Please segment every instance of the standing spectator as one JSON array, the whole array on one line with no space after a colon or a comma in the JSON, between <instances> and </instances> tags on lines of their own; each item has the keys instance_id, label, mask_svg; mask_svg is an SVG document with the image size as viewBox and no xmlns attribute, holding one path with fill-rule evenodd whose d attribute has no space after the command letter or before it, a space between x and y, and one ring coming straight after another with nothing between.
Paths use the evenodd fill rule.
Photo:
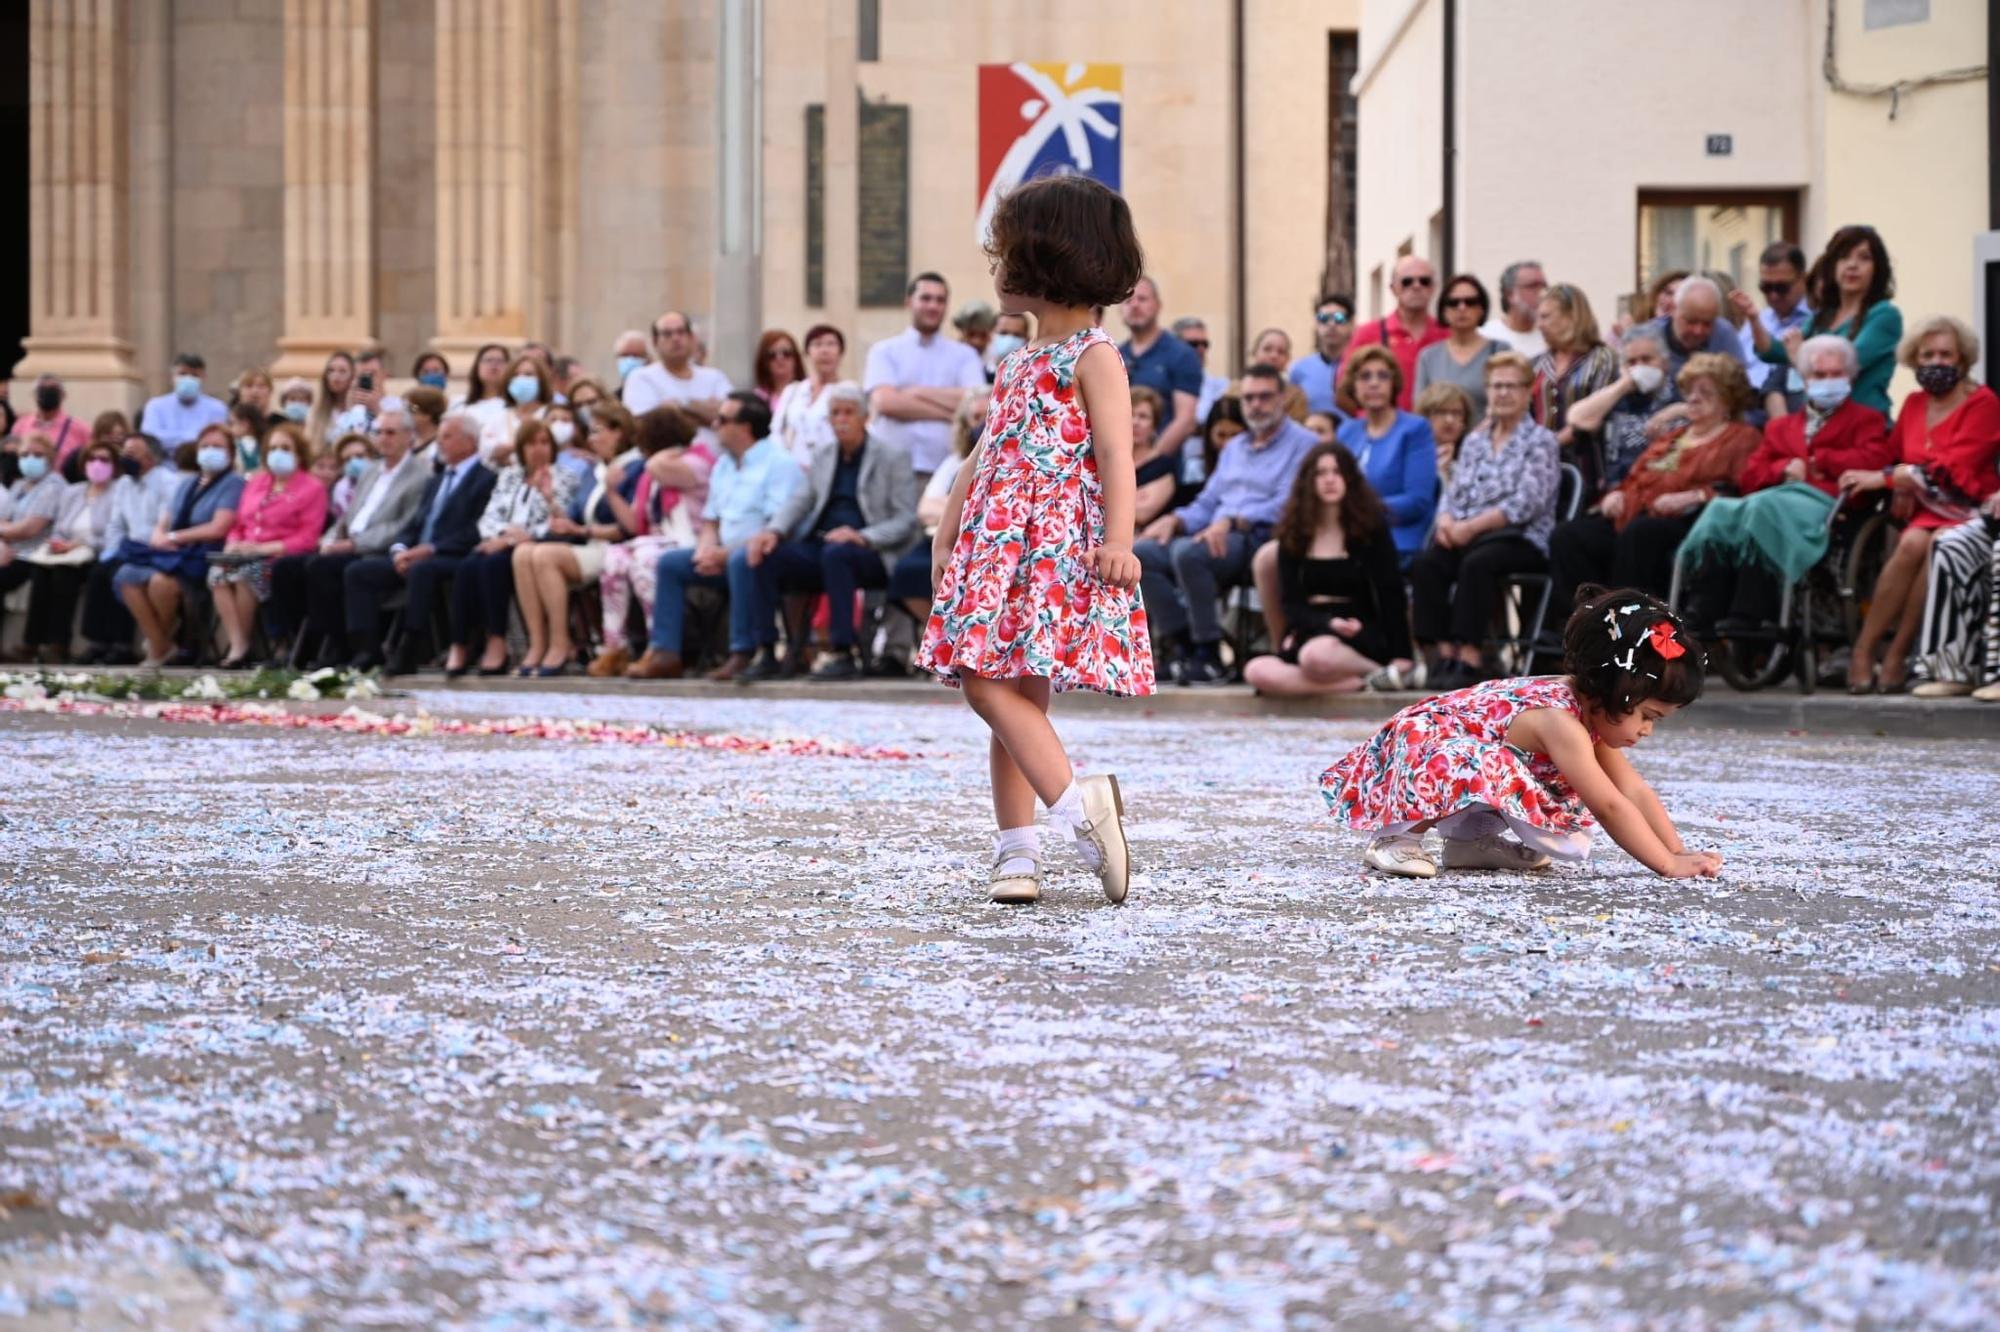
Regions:
<instances>
[{"instance_id":1,"label":"standing spectator","mask_svg":"<svg viewBox=\"0 0 2000 1332\"><path fill-rule=\"evenodd\" d=\"M266 425L275 424L279 418L275 413L273 404L274 384L268 372L261 368L252 367L242 372L238 378L232 404L245 404L264 415Z\"/></svg>"},{"instance_id":2,"label":"standing spectator","mask_svg":"<svg viewBox=\"0 0 2000 1332\"><path fill-rule=\"evenodd\" d=\"M1765 299L1765 308L1755 311L1746 293L1741 303L1742 310L1753 317L1771 339L1782 343L1792 329L1805 330L1813 314L1806 287L1806 259L1800 247L1789 241L1776 241L1766 247L1759 260L1759 288ZM1765 382L1767 409L1773 417L1782 414L1773 400L1776 394L1784 394L1784 411L1797 412L1804 404L1804 381L1796 369L1790 369L1784 379ZM1758 360L1756 329L1744 328L1745 356Z\"/></svg>"},{"instance_id":3,"label":"standing spectator","mask_svg":"<svg viewBox=\"0 0 2000 1332\"><path fill-rule=\"evenodd\" d=\"M227 417L227 407L221 400L202 393L206 362L199 354L184 352L175 358L173 365L173 391L147 401L142 414L140 430L159 440L170 453L196 438L205 427L222 422Z\"/></svg>"},{"instance_id":4,"label":"standing spectator","mask_svg":"<svg viewBox=\"0 0 2000 1332\"><path fill-rule=\"evenodd\" d=\"M1573 426L1568 419L1572 406L1615 381L1619 370L1618 356L1603 341L1588 299L1580 289L1566 282L1548 287L1539 306L1539 321L1549 348L1535 363L1534 412L1539 422L1557 436L1565 460L1577 466L1583 478L1585 496L1594 498L1603 489L1606 470L1599 435Z\"/></svg>"},{"instance_id":5,"label":"standing spectator","mask_svg":"<svg viewBox=\"0 0 2000 1332\"><path fill-rule=\"evenodd\" d=\"M872 412L867 431L869 440L892 445L906 455L919 487L926 482L951 452L950 421L965 391L989 387L977 353L964 343L940 335L950 293L942 276L924 272L911 280L905 297L911 323L903 332L875 344L869 349L862 384Z\"/></svg>"},{"instance_id":6,"label":"standing spectator","mask_svg":"<svg viewBox=\"0 0 2000 1332\"><path fill-rule=\"evenodd\" d=\"M1507 349L1510 343L1490 337L1485 330L1491 305L1486 289L1476 276L1462 273L1446 282L1438 300L1439 317L1448 330L1447 339L1423 349L1417 359L1415 398L1421 401L1427 388L1434 383L1453 382L1474 401L1473 422L1485 418L1486 361L1494 352Z\"/></svg>"},{"instance_id":7,"label":"standing spectator","mask_svg":"<svg viewBox=\"0 0 2000 1332\"><path fill-rule=\"evenodd\" d=\"M440 469L431 477L414 511L385 556L368 556L349 564L342 574L348 645L356 653L351 665L356 670L383 668L390 674L406 674L415 667L417 642L428 642L433 606L445 583L478 541L478 523L497 478L479 460L480 429L474 419L464 412L449 414L442 423L435 448ZM402 636L395 661L384 664L382 619L385 600L399 586L407 589Z\"/></svg>"},{"instance_id":8,"label":"standing spectator","mask_svg":"<svg viewBox=\"0 0 2000 1332\"><path fill-rule=\"evenodd\" d=\"M514 551L522 544L547 538L552 517L568 508L575 485L574 473L556 465L557 446L549 421L531 420L521 425L512 452L515 461L500 472L478 522L479 541L465 559L454 578L451 601L451 642L445 665L446 678L459 678L467 672L470 649L484 639L478 672L483 676L502 676L507 666L507 623L514 596Z\"/></svg>"},{"instance_id":9,"label":"standing spectator","mask_svg":"<svg viewBox=\"0 0 2000 1332\"><path fill-rule=\"evenodd\" d=\"M72 482L78 478L70 472L80 472L82 450L92 437L83 424L64 409L66 390L60 378L52 374L42 374L35 381L33 393L34 408L32 413L18 422L17 429L21 434L33 431L43 434L50 440L55 450L55 469Z\"/></svg>"},{"instance_id":10,"label":"standing spectator","mask_svg":"<svg viewBox=\"0 0 2000 1332\"><path fill-rule=\"evenodd\" d=\"M510 360L507 348L502 344L490 343L480 346L468 371L466 392L450 407L466 411L482 431L489 425L501 420L508 408L507 386Z\"/></svg>"},{"instance_id":11,"label":"standing spectator","mask_svg":"<svg viewBox=\"0 0 2000 1332\"><path fill-rule=\"evenodd\" d=\"M219 664L225 670L241 669L248 661L259 605L270 598L272 568L278 558L302 556L316 547L325 525L326 491L304 467L312 452L302 429L288 422L273 428L262 463L244 484L237 515L221 551L210 559L206 578L228 640L228 652Z\"/></svg>"},{"instance_id":12,"label":"standing spectator","mask_svg":"<svg viewBox=\"0 0 2000 1332\"><path fill-rule=\"evenodd\" d=\"M355 383L348 396L349 427L367 431L386 389L387 378L383 350L376 345L360 349L355 358Z\"/></svg>"},{"instance_id":13,"label":"standing spectator","mask_svg":"<svg viewBox=\"0 0 2000 1332\"><path fill-rule=\"evenodd\" d=\"M915 537L917 490L908 454L900 443L871 435L864 415L866 399L860 389L845 383L830 391L828 413L835 440L815 451L807 485L794 492L764 529L748 539L745 555L756 585L755 628L761 647L756 659L736 677L749 684L774 677L781 671L773 650L773 627L780 591L824 592L828 600L830 654L813 668L812 678L823 681L854 679L863 673L855 657L855 593L861 589L886 589L892 563ZM798 539L786 541L785 533L803 532ZM941 316L944 301L940 290L936 307Z\"/></svg>"},{"instance_id":14,"label":"standing spectator","mask_svg":"<svg viewBox=\"0 0 2000 1332\"><path fill-rule=\"evenodd\" d=\"M1649 321L1627 330L1620 342L1621 371L1612 382L1570 406L1566 424L1579 434L1595 434L1601 439L1602 489L1617 487L1629 473L1631 466L1650 444L1654 418L1677 399L1677 390L1668 382L1664 335Z\"/></svg>"},{"instance_id":15,"label":"standing spectator","mask_svg":"<svg viewBox=\"0 0 2000 1332\"><path fill-rule=\"evenodd\" d=\"M961 341L979 356L983 368L987 351L992 339L998 316L993 307L985 301L973 301L962 306L952 319L954 329Z\"/></svg>"},{"instance_id":16,"label":"standing spectator","mask_svg":"<svg viewBox=\"0 0 2000 1332\"><path fill-rule=\"evenodd\" d=\"M1260 331L1252 342L1247 360L1249 364L1267 365L1284 373L1292 362L1290 337L1281 328L1271 327ZM1310 411L1306 391L1295 383L1285 382L1284 387L1284 410L1293 420L1303 422Z\"/></svg>"},{"instance_id":17,"label":"standing spectator","mask_svg":"<svg viewBox=\"0 0 2000 1332\"><path fill-rule=\"evenodd\" d=\"M122 442L117 452L128 472L114 482L109 520L99 539L98 558L90 568L81 628L88 647L83 659L87 664L130 664L136 661L130 646L136 627L113 583L128 539L144 546L166 508L176 500L182 477L165 459L165 453L156 439L131 431Z\"/></svg>"},{"instance_id":18,"label":"standing spectator","mask_svg":"<svg viewBox=\"0 0 2000 1332\"><path fill-rule=\"evenodd\" d=\"M1802 324L1776 335L1759 322L1752 330L1759 358L1771 364L1795 369L1794 356L1805 339L1827 331L1845 338L1855 346L1860 367L1852 390L1856 401L1889 415L1888 385L1895 368L1904 325L1900 311L1892 302L1895 286L1889 255L1877 231L1867 225L1849 225L1838 229L1805 278L1811 314Z\"/></svg>"},{"instance_id":19,"label":"standing spectator","mask_svg":"<svg viewBox=\"0 0 2000 1332\"><path fill-rule=\"evenodd\" d=\"M1499 281L1500 310L1479 329L1486 337L1504 343L1533 362L1547 350L1547 344L1538 322L1540 300L1548 285L1542 264L1535 260L1518 260L1503 269Z\"/></svg>"},{"instance_id":20,"label":"standing spectator","mask_svg":"<svg viewBox=\"0 0 2000 1332\"><path fill-rule=\"evenodd\" d=\"M1206 359L1211 346L1211 340L1205 322L1197 316L1185 316L1173 321L1172 332L1194 353L1202 370L1201 387L1196 406L1196 423L1206 421L1215 401L1231 390L1231 382L1226 375L1209 372L1206 367ZM1199 429L1190 431L1183 447L1186 457L1199 457ZM1167 400L1162 397L1162 415L1166 413ZM1161 423L1163 429L1167 422L1164 418Z\"/></svg>"},{"instance_id":21,"label":"standing spectator","mask_svg":"<svg viewBox=\"0 0 2000 1332\"><path fill-rule=\"evenodd\" d=\"M344 351L336 351L327 356L306 426L309 439L316 446L332 445L349 428L346 419L350 396L356 381L356 364L354 358Z\"/></svg>"},{"instance_id":22,"label":"standing spectator","mask_svg":"<svg viewBox=\"0 0 2000 1332\"><path fill-rule=\"evenodd\" d=\"M1008 355L1026 345L1030 334L1030 321L1027 313L1003 311L996 315L993 333L982 355L982 361L989 383L994 380L999 363Z\"/></svg>"},{"instance_id":23,"label":"standing spectator","mask_svg":"<svg viewBox=\"0 0 2000 1332\"><path fill-rule=\"evenodd\" d=\"M1388 348L1400 366L1402 387L1395 406L1406 412L1412 404L1417 358L1423 349L1446 338L1448 332L1429 312L1437 281L1434 266L1419 256L1407 255L1398 260L1392 272L1396 310L1382 318L1361 325L1354 333L1352 348L1376 345Z\"/></svg>"},{"instance_id":24,"label":"standing spectator","mask_svg":"<svg viewBox=\"0 0 2000 1332\"><path fill-rule=\"evenodd\" d=\"M766 330L760 337L755 357L754 390L767 406L773 406L786 388L805 377L803 360L797 343L786 330Z\"/></svg>"},{"instance_id":25,"label":"standing spectator","mask_svg":"<svg viewBox=\"0 0 2000 1332\"><path fill-rule=\"evenodd\" d=\"M1668 360L1668 380L1674 382L1690 357L1705 352L1726 355L1740 363L1744 361L1740 337L1724 317L1725 299L1719 283L1705 274L1695 273L1687 275L1677 286L1671 314L1651 321L1650 327L1661 336Z\"/></svg>"},{"instance_id":26,"label":"standing spectator","mask_svg":"<svg viewBox=\"0 0 2000 1332\"><path fill-rule=\"evenodd\" d=\"M1141 561L1143 597L1153 629L1170 657L1172 677L1183 684L1204 685L1226 682L1228 673L1220 659L1222 628L1217 598L1221 590L1249 578L1253 554L1269 537L1304 456L1318 443L1309 430L1285 416L1282 404L1285 376L1272 366L1256 365L1246 371L1240 405L1249 430L1229 441L1207 481L1192 502L1166 514L1144 528L1134 552Z\"/></svg>"},{"instance_id":27,"label":"standing spectator","mask_svg":"<svg viewBox=\"0 0 2000 1332\"><path fill-rule=\"evenodd\" d=\"M1142 276L1120 310L1130 336L1119 348L1131 385L1143 385L1158 393L1167 407L1165 424L1160 433L1160 449L1170 454L1177 453L1198 428L1197 409L1204 383L1203 357L1158 324L1162 298L1154 278Z\"/></svg>"},{"instance_id":28,"label":"standing spectator","mask_svg":"<svg viewBox=\"0 0 2000 1332\"><path fill-rule=\"evenodd\" d=\"M434 389L442 393L448 390L450 366L446 357L435 351L425 351L417 356L412 364L411 377L417 386Z\"/></svg>"},{"instance_id":29,"label":"standing spectator","mask_svg":"<svg viewBox=\"0 0 2000 1332\"><path fill-rule=\"evenodd\" d=\"M1398 408L1396 403L1407 398L1400 365L1391 351L1376 344L1366 344L1352 349L1344 362L1340 394L1357 403L1361 414L1346 421L1336 434L1351 453L1388 513L1391 535L1405 565L1422 545L1437 503L1438 479L1435 442L1425 418Z\"/></svg>"},{"instance_id":30,"label":"standing spectator","mask_svg":"<svg viewBox=\"0 0 2000 1332\"><path fill-rule=\"evenodd\" d=\"M772 435L801 468L809 464L814 448L832 436L826 420L826 393L839 379L839 372L845 349L844 335L832 325L818 324L806 332L806 376L785 387L773 407Z\"/></svg>"},{"instance_id":31,"label":"standing spectator","mask_svg":"<svg viewBox=\"0 0 2000 1332\"><path fill-rule=\"evenodd\" d=\"M614 341L613 351L615 371L622 402L624 388L637 373L647 365L649 358L646 334L636 329L628 329L621 332Z\"/></svg>"},{"instance_id":32,"label":"standing spectator","mask_svg":"<svg viewBox=\"0 0 2000 1332\"><path fill-rule=\"evenodd\" d=\"M18 558L31 568L30 597L23 643L43 661L53 664L67 661L74 628L76 607L97 559L100 545L111 522L118 476L116 447L105 441L91 441L80 450L79 469L84 479L67 487L61 507L42 547Z\"/></svg>"},{"instance_id":33,"label":"standing spectator","mask_svg":"<svg viewBox=\"0 0 2000 1332\"><path fill-rule=\"evenodd\" d=\"M692 323L682 311L667 311L656 319L653 329L658 360L639 369L626 379L622 392L625 406L636 420L658 406L669 404L680 406L699 422L710 421L733 386L726 375L695 360L696 339ZM704 428L697 437L713 445L713 435Z\"/></svg>"},{"instance_id":34,"label":"standing spectator","mask_svg":"<svg viewBox=\"0 0 2000 1332\"><path fill-rule=\"evenodd\" d=\"M147 651L143 666L192 664L193 657L175 646L175 630L183 601L206 578L208 554L219 549L233 527L245 484L233 468L236 450L226 428L218 421L203 427L194 440L198 473L183 479L175 498L162 512L145 544L127 539L112 584L144 635Z\"/></svg>"},{"instance_id":35,"label":"standing spectator","mask_svg":"<svg viewBox=\"0 0 2000 1332\"><path fill-rule=\"evenodd\" d=\"M308 424L314 399L313 385L300 377L290 377L280 388L278 398L278 411L270 417L273 424L280 420L303 426Z\"/></svg>"},{"instance_id":36,"label":"standing spectator","mask_svg":"<svg viewBox=\"0 0 2000 1332\"><path fill-rule=\"evenodd\" d=\"M238 453L237 465L246 475L260 465L264 440L268 430L266 415L248 404L240 403L230 409L225 425L230 431Z\"/></svg>"},{"instance_id":37,"label":"standing spectator","mask_svg":"<svg viewBox=\"0 0 2000 1332\"><path fill-rule=\"evenodd\" d=\"M1329 415L1337 422L1348 414L1336 401L1340 366L1354 332L1354 306L1352 298L1344 294L1328 293L1321 296L1315 306L1315 347L1313 352L1290 364L1289 381L1304 391L1310 411Z\"/></svg>"},{"instance_id":38,"label":"standing spectator","mask_svg":"<svg viewBox=\"0 0 2000 1332\"><path fill-rule=\"evenodd\" d=\"M483 461L494 468L511 464L514 444L525 424L546 418L554 404L554 392L542 358L524 351L512 359L507 368L506 390L509 406L485 424L481 431L480 452Z\"/></svg>"}]
</instances>

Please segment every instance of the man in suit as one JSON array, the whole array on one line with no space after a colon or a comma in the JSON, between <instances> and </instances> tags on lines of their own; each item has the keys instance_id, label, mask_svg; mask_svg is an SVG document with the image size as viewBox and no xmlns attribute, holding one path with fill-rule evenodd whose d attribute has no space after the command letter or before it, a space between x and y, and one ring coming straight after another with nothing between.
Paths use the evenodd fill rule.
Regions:
<instances>
[{"instance_id":1,"label":"man in suit","mask_svg":"<svg viewBox=\"0 0 2000 1332\"><path fill-rule=\"evenodd\" d=\"M744 555L755 577L757 656L737 677L743 684L769 679L783 673L775 652L775 615L780 592L825 592L829 606L829 638L834 651L812 671L814 680L842 680L860 677L861 669L855 657L854 596L858 589L886 589L890 567L917 536L917 492L909 452L898 444L869 436L866 424L867 400L858 387L843 383L827 390L827 418L834 438L819 445L811 459L809 486L797 488L765 528L749 538Z\"/></svg>"},{"instance_id":2,"label":"man in suit","mask_svg":"<svg viewBox=\"0 0 2000 1332\"><path fill-rule=\"evenodd\" d=\"M453 412L443 420L435 447L435 469L412 512L385 554L357 559L342 571L348 644L356 654L350 665L360 671L382 665L382 605L398 586L406 586L405 631L395 661L387 664L386 674L406 674L415 668L415 641L428 635L433 605L459 564L479 540L477 525L495 484L497 476L478 461L479 423L467 413Z\"/></svg>"}]
</instances>

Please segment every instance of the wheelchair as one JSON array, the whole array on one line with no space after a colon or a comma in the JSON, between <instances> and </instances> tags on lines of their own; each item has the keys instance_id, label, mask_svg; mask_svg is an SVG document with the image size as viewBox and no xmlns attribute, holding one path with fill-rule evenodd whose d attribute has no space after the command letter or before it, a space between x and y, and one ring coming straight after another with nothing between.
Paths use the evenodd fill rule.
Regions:
<instances>
[{"instance_id":1,"label":"wheelchair","mask_svg":"<svg viewBox=\"0 0 2000 1332\"><path fill-rule=\"evenodd\" d=\"M1746 692L1768 688L1792 674L1802 694L1811 694L1820 682L1821 663L1852 643L1865 619L1876 581L1900 537L1903 524L1890 515L1886 498L1879 497L1861 506L1838 504L1829 517L1829 544L1826 554L1800 581L1782 589L1778 621L1773 631L1712 637L1709 646L1709 665L1735 689ZM1688 571L1677 555L1668 604L1680 612Z\"/></svg>"}]
</instances>

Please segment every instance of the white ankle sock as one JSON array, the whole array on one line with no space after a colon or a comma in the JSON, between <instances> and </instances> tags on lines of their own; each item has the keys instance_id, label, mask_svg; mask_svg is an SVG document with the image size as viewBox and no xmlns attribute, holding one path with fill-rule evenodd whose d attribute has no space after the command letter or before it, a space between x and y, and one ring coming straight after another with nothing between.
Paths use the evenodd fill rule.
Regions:
<instances>
[{"instance_id":1,"label":"white ankle sock","mask_svg":"<svg viewBox=\"0 0 2000 1332\"><path fill-rule=\"evenodd\" d=\"M1096 870L1100 861L1096 846L1080 835L1078 829L1085 819L1080 792L1074 780L1048 809L1050 821L1067 835L1073 847L1089 869Z\"/></svg>"},{"instance_id":2,"label":"white ankle sock","mask_svg":"<svg viewBox=\"0 0 2000 1332\"><path fill-rule=\"evenodd\" d=\"M1030 825L998 831L995 841L995 857L998 862L997 873L1004 876L1033 874L1040 854L1040 833L1037 827Z\"/></svg>"}]
</instances>

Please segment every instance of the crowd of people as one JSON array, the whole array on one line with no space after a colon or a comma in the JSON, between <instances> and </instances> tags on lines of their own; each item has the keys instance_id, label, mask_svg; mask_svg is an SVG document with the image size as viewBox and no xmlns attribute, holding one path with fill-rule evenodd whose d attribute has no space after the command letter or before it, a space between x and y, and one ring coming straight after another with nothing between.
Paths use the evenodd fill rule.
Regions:
<instances>
[{"instance_id":1,"label":"crowd of people","mask_svg":"<svg viewBox=\"0 0 2000 1332\"><path fill-rule=\"evenodd\" d=\"M1459 688L1489 676L1508 626L1509 580L1546 579L1549 607L1567 608L1579 587L1603 582L1679 599L1695 631L1713 639L1777 635L1785 594L1863 514L1886 512L1896 533L1847 658L1850 689L2000 699L2000 402L1971 376L1978 340L1954 317L1903 321L1886 246L1870 227L1848 226L1812 261L1788 242L1762 253L1755 295L1719 273L1669 272L1607 328L1583 291L1523 259L1486 282L1406 255L1394 267L1390 313L1365 323L1342 292L1315 302L1313 344L1298 356L1282 329L1260 330L1236 379L1209 370L1212 343L1202 318L1166 319L1160 286L1145 277L1119 311L1131 395L1139 566L1161 677L1196 686L1243 678L1268 694ZM610 377L540 342L482 347L460 373L438 352L421 353L393 391L381 348L331 354L315 383L249 369L215 392L199 354L175 359L171 387L138 415L69 416L60 379L36 380L29 411L0 404L0 596L25 614L16 659L241 667L257 662L462 674L756 680L903 672L930 607L933 532L959 468L978 446L997 364L1034 338L1028 320L973 301L952 314L948 284L927 272L908 284L906 329L868 348L851 380L847 336L831 324L762 335L746 386L708 363L695 321L675 310L614 340ZM1228 628L1230 597L1253 586L1261 603L1262 650ZM1899 362L1919 385L1898 406L1888 386Z\"/></svg>"}]
</instances>

